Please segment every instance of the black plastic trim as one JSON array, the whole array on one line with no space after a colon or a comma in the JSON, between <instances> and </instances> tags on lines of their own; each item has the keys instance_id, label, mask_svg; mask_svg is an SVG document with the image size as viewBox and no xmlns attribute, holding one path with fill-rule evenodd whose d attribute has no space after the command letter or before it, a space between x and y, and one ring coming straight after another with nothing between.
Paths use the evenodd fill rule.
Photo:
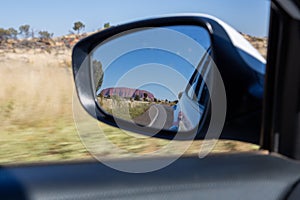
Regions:
<instances>
[{"instance_id":1,"label":"black plastic trim","mask_svg":"<svg viewBox=\"0 0 300 200\"><path fill-rule=\"evenodd\" d=\"M265 91L264 110L262 136L262 147L270 151L274 151L292 158L300 159L300 135L299 124L300 80L300 69L299 67L300 59L299 55L300 39L299 35L300 31L300 19L297 17L300 16L300 9L290 1L273 0L271 7L271 19L269 35L268 60L265 84Z\"/></svg>"}]
</instances>

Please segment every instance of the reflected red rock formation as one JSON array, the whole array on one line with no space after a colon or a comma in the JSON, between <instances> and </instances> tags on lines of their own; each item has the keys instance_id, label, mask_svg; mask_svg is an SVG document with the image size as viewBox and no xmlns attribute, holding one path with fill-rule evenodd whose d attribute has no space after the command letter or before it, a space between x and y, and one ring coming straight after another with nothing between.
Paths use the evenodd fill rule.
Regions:
<instances>
[{"instance_id":1,"label":"reflected red rock formation","mask_svg":"<svg viewBox=\"0 0 300 200\"><path fill-rule=\"evenodd\" d=\"M148 94L146 95L149 100L154 101L154 95L150 92L149 91L136 89L123 87L119 87L117 88L108 88L101 91L101 93L104 97L108 97L117 96L125 98L134 98L137 96L141 97L139 98L142 99L146 96L143 94Z\"/></svg>"}]
</instances>

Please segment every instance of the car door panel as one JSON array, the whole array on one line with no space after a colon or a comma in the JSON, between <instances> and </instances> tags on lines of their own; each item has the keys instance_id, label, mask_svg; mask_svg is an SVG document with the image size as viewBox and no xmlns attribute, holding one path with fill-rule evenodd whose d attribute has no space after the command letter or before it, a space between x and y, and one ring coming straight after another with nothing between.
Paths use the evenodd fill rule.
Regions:
<instances>
[{"instance_id":1,"label":"car door panel","mask_svg":"<svg viewBox=\"0 0 300 200\"><path fill-rule=\"evenodd\" d=\"M300 164L296 162L278 156L262 155L258 153L246 154L229 154L209 156L203 159L199 159L194 157L186 158L181 158L171 165L165 168L155 172L142 174L130 174L117 171L97 162L52 165L2 168L0 174L1 199L197 199L277 199L284 199L291 191L300 178ZM119 161L111 161L115 164L125 165L133 162L137 165L155 163L164 158L151 159Z\"/></svg>"}]
</instances>

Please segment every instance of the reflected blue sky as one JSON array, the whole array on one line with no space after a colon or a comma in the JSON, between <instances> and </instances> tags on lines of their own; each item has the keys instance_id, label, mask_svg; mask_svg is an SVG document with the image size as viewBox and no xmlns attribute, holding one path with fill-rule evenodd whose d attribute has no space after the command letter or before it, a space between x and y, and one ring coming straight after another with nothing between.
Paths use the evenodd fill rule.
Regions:
<instances>
[{"instance_id":1,"label":"reflected blue sky","mask_svg":"<svg viewBox=\"0 0 300 200\"><path fill-rule=\"evenodd\" d=\"M143 30L117 38L97 47L92 57L102 63L104 74L103 83L100 89L96 93L100 93L103 89L115 87L123 87L148 90L158 99L165 100L176 100L178 93L184 90L205 52L210 46L210 40L209 35L205 29L201 27L191 26L172 26L164 29L152 28L157 30ZM136 45L141 48L136 49ZM124 48L124 52L120 50Z\"/></svg>"},{"instance_id":2,"label":"reflected blue sky","mask_svg":"<svg viewBox=\"0 0 300 200\"><path fill-rule=\"evenodd\" d=\"M174 95L183 90L186 86L195 69L193 65L192 65L184 59L177 55L169 52L155 49L141 49L124 55L118 59L107 68L104 73L103 84L100 90L112 87L125 87L139 89L145 89L154 94L155 97L162 100L167 99L174 99ZM177 80L181 74L184 78L181 82ZM169 88L172 86L175 90L171 93ZM168 85L161 85L167 81ZM171 74L178 72L178 75ZM133 70L129 73L127 72Z\"/></svg>"}]
</instances>

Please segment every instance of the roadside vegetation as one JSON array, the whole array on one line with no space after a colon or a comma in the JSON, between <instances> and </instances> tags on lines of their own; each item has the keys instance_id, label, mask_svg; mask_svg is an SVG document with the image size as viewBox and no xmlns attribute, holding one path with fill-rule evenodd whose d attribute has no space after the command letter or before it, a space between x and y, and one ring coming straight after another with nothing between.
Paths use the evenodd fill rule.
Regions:
<instances>
[{"instance_id":1,"label":"roadside vegetation","mask_svg":"<svg viewBox=\"0 0 300 200\"><path fill-rule=\"evenodd\" d=\"M150 108L151 104L151 102L139 101L122 99L122 98L117 96L113 96L109 98L107 98L99 97L98 100L99 104L107 113L112 114L117 117L123 119L128 120L132 120L142 115Z\"/></svg>"},{"instance_id":2,"label":"roadside vegetation","mask_svg":"<svg viewBox=\"0 0 300 200\"><path fill-rule=\"evenodd\" d=\"M0 145L1 149L0 154L0 164L6 164L52 162L56 162L93 159L82 143L78 134L76 128L73 118L72 106L73 84L71 69L66 66L65 68L41 63L24 64L15 62L1 63L0 72L1 85L0 100ZM146 154L150 152L156 151L168 143L168 141L154 138L150 139L142 139L133 137L134 133L128 134L120 130L99 122L99 125L104 131L109 139L116 145L124 150L128 151L128 155L119 155L110 151L104 147L100 150L103 157L109 159L117 159L122 156L123 158L130 157L130 153L135 153ZM258 147L254 145L239 142L225 141L219 141L213 152L227 152L256 150ZM185 155L196 154L199 150L202 141L195 141ZM134 116L147 109L148 104L142 104L131 111ZM175 149L166 149L161 156L169 156L180 152ZM178 142L178 148L186 143Z\"/></svg>"}]
</instances>

